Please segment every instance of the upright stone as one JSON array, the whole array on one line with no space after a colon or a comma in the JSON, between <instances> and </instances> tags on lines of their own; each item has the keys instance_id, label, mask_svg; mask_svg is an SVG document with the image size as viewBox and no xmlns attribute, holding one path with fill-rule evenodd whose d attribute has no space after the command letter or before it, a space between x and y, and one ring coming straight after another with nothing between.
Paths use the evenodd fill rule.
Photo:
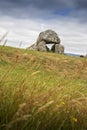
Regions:
<instances>
[{"instance_id":1,"label":"upright stone","mask_svg":"<svg viewBox=\"0 0 87 130\"><path fill-rule=\"evenodd\" d=\"M64 52L64 46L60 44L55 44L55 53L58 53L63 54Z\"/></svg>"},{"instance_id":2,"label":"upright stone","mask_svg":"<svg viewBox=\"0 0 87 130\"><path fill-rule=\"evenodd\" d=\"M41 41L37 46L37 50L39 51L43 51L41 52L45 51L46 53L47 50L46 45L44 41Z\"/></svg>"}]
</instances>

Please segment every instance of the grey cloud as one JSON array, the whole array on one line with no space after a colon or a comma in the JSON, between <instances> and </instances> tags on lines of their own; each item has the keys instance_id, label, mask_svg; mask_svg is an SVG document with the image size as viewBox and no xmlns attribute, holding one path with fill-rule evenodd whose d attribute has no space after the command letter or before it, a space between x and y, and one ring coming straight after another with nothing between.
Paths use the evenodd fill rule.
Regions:
<instances>
[{"instance_id":1,"label":"grey cloud","mask_svg":"<svg viewBox=\"0 0 87 130\"><path fill-rule=\"evenodd\" d=\"M3 2L3 4L7 3L6 4L8 3L12 5L10 6L17 7L21 7L19 8L23 7L27 7L32 6L39 9L39 8L42 9L44 8L45 9L59 8L63 8L66 7L64 8L71 6L75 7L76 8L83 9L87 9L87 0L45 0L47 1L43 0L1 0L0 2L0 6Z\"/></svg>"},{"instance_id":2,"label":"grey cloud","mask_svg":"<svg viewBox=\"0 0 87 130\"><path fill-rule=\"evenodd\" d=\"M75 3L76 8L79 9L87 10L87 0L76 0Z\"/></svg>"},{"instance_id":3,"label":"grey cloud","mask_svg":"<svg viewBox=\"0 0 87 130\"><path fill-rule=\"evenodd\" d=\"M66 14L65 15L66 16L68 15L72 17L74 17L80 19L85 19L86 21L87 5L87 0L45 0L47 1L43 0L0 0L0 15L5 15L13 17L22 18L28 18L35 17L33 18L37 17L45 19L44 18L44 17L46 18L50 16L48 15L56 15L56 16L60 13L60 15L64 15L64 14L64 13L61 13L61 11L66 12L67 9L70 12ZM57 15L56 13L54 14L54 12L58 11ZM82 15L80 17L80 13L84 15Z\"/></svg>"},{"instance_id":4,"label":"grey cloud","mask_svg":"<svg viewBox=\"0 0 87 130\"><path fill-rule=\"evenodd\" d=\"M51 8L51 9L55 7L56 9L56 7L61 8L67 5L68 4L67 0L46 0L48 1L42 0L14 0L16 1L10 0L3 0L3 2L1 0L1 3L5 3L6 2L11 3L13 6L20 7L20 8L26 6L24 7L29 6L33 6L37 8L41 8L39 9L44 8L46 9L47 7L48 9Z\"/></svg>"},{"instance_id":5,"label":"grey cloud","mask_svg":"<svg viewBox=\"0 0 87 130\"><path fill-rule=\"evenodd\" d=\"M53 11L58 10L66 8L70 5L68 4L70 3L66 2L68 0L46 0L48 1L40 0L13 0L15 1L11 0L1 0L0 3L0 13L1 15L5 15L13 17L21 18L25 18L38 17L42 18L46 17L45 18L49 17L49 15L52 15L52 12L55 12Z\"/></svg>"}]
</instances>

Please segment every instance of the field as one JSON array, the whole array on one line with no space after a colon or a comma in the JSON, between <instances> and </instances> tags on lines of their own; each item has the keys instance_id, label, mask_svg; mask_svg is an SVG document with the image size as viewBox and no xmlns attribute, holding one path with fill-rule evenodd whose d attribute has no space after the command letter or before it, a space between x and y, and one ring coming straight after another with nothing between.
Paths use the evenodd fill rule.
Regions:
<instances>
[{"instance_id":1,"label":"field","mask_svg":"<svg viewBox=\"0 0 87 130\"><path fill-rule=\"evenodd\" d=\"M41 52L25 50L26 49L21 49L3 46L0 46L0 130L87 130L87 58L83 58L58 54Z\"/></svg>"}]
</instances>

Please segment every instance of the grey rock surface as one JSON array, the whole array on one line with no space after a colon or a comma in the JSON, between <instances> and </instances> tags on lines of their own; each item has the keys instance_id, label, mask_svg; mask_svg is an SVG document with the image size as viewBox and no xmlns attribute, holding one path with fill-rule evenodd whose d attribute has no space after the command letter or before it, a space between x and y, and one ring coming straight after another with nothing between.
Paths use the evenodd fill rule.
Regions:
<instances>
[{"instance_id":1,"label":"grey rock surface","mask_svg":"<svg viewBox=\"0 0 87 130\"><path fill-rule=\"evenodd\" d=\"M46 31L41 32L38 37L36 43L27 48L27 49L31 50L35 50L43 52L51 52L63 54L64 52L64 46L60 44L60 39L55 31L50 30L46 30ZM51 51L47 45L48 44L52 44Z\"/></svg>"},{"instance_id":2,"label":"grey rock surface","mask_svg":"<svg viewBox=\"0 0 87 130\"><path fill-rule=\"evenodd\" d=\"M55 53L63 54L64 52L64 46L60 44L55 44Z\"/></svg>"},{"instance_id":3,"label":"grey rock surface","mask_svg":"<svg viewBox=\"0 0 87 130\"><path fill-rule=\"evenodd\" d=\"M35 42L34 44L33 44L29 47L26 49L33 50L37 50L37 47Z\"/></svg>"},{"instance_id":4,"label":"grey rock surface","mask_svg":"<svg viewBox=\"0 0 87 130\"><path fill-rule=\"evenodd\" d=\"M55 44L53 44L51 48L51 51L54 52L55 52Z\"/></svg>"},{"instance_id":5,"label":"grey rock surface","mask_svg":"<svg viewBox=\"0 0 87 130\"><path fill-rule=\"evenodd\" d=\"M52 43L57 44L55 43L59 44L60 43L60 39L55 31L49 30L47 30L42 32L39 34L36 44L37 42L37 46L41 41L45 41L46 44L54 44Z\"/></svg>"},{"instance_id":6,"label":"grey rock surface","mask_svg":"<svg viewBox=\"0 0 87 130\"><path fill-rule=\"evenodd\" d=\"M57 53L63 54L64 52L64 46L60 44L55 44L51 47L51 51Z\"/></svg>"},{"instance_id":7,"label":"grey rock surface","mask_svg":"<svg viewBox=\"0 0 87 130\"><path fill-rule=\"evenodd\" d=\"M43 51L41 52L45 51L46 53L47 49L46 46L45 41L41 41L38 45L37 43L37 50L39 51Z\"/></svg>"}]
</instances>

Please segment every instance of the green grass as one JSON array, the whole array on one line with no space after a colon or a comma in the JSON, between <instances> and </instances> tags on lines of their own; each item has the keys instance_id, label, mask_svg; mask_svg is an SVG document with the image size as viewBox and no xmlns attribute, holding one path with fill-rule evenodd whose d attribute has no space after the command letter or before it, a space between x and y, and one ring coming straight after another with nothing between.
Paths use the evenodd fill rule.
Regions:
<instances>
[{"instance_id":1,"label":"green grass","mask_svg":"<svg viewBox=\"0 0 87 130\"><path fill-rule=\"evenodd\" d=\"M9 47L6 47L0 46L0 130L87 130L87 60L86 58L82 58L76 57L57 54L33 51Z\"/></svg>"}]
</instances>

